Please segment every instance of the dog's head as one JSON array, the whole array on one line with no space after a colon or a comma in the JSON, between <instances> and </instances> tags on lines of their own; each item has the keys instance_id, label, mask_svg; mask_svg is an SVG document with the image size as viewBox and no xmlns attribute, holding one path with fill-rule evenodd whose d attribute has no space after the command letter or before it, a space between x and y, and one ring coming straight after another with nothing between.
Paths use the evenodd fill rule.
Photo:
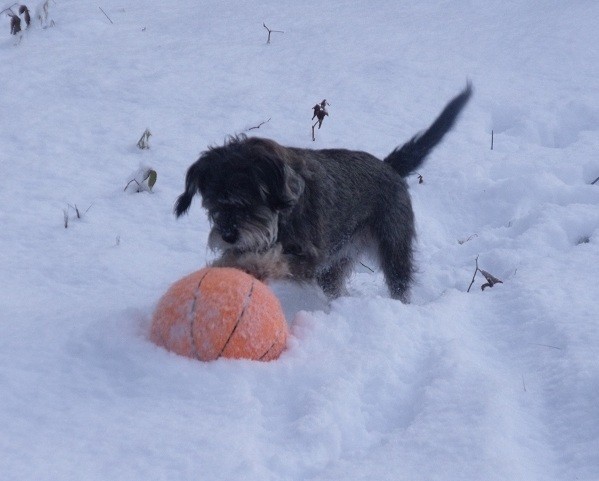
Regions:
<instances>
[{"instance_id":1,"label":"dog's head","mask_svg":"<svg viewBox=\"0 0 599 481\"><path fill-rule=\"evenodd\" d=\"M302 194L304 187L304 181L290 165L288 150L271 140L241 136L230 139L224 146L209 148L187 171L185 192L179 196L175 206L175 213L178 218L189 209L193 196L197 193L201 194L203 207L207 210L212 227L208 243L211 248L223 251L232 250L240 252L261 252L272 246L277 241L279 216L293 208Z\"/></svg>"}]
</instances>

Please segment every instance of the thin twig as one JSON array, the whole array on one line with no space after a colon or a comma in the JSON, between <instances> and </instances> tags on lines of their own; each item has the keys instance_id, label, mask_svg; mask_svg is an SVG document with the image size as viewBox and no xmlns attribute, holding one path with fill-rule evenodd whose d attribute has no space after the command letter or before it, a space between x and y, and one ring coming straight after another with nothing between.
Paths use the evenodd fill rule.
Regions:
<instances>
[{"instance_id":1,"label":"thin twig","mask_svg":"<svg viewBox=\"0 0 599 481\"><path fill-rule=\"evenodd\" d=\"M131 179L127 184L124 189L125 192L129 186L132 182L134 182L138 185L138 189L142 188L141 187L141 184L135 179ZM139 190L138 191L139 193Z\"/></svg>"},{"instance_id":2,"label":"thin twig","mask_svg":"<svg viewBox=\"0 0 599 481\"><path fill-rule=\"evenodd\" d=\"M374 270L365 264L360 261L360 264L367 269L373 273L375 272Z\"/></svg>"},{"instance_id":3,"label":"thin twig","mask_svg":"<svg viewBox=\"0 0 599 481\"><path fill-rule=\"evenodd\" d=\"M7 7L3 10L0 11L0 15L1 14L7 11L11 11L12 14L12 8L20 4L16 3L13 3L13 4L8 7Z\"/></svg>"},{"instance_id":4,"label":"thin twig","mask_svg":"<svg viewBox=\"0 0 599 481\"><path fill-rule=\"evenodd\" d=\"M268 120L262 122L256 126L251 127L245 130L247 131L254 130L254 129L258 129L263 125L271 120L271 118L268 118Z\"/></svg>"},{"instance_id":5,"label":"thin twig","mask_svg":"<svg viewBox=\"0 0 599 481\"><path fill-rule=\"evenodd\" d=\"M599 180L599 177L597 177L592 183L591 181L591 185L592 185L596 184Z\"/></svg>"},{"instance_id":6,"label":"thin twig","mask_svg":"<svg viewBox=\"0 0 599 481\"><path fill-rule=\"evenodd\" d=\"M106 17L110 22L112 25L113 23L113 22L103 9L100 6L99 8Z\"/></svg>"},{"instance_id":7,"label":"thin twig","mask_svg":"<svg viewBox=\"0 0 599 481\"><path fill-rule=\"evenodd\" d=\"M557 350L562 350L562 348L555 346L543 344L535 343L532 344L534 345L549 348Z\"/></svg>"},{"instance_id":8,"label":"thin twig","mask_svg":"<svg viewBox=\"0 0 599 481\"><path fill-rule=\"evenodd\" d=\"M274 30L272 30L266 26L264 22L263 21L263 26L268 32L267 44L270 44L270 39L271 33L284 33L284 31Z\"/></svg>"},{"instance_id":9,"label":"thin twig","mask_svg":"<svg viewBox=\"0 0 599 481\"><path fill-rule=\"evenodd\" d=\"M462 245L467 242L468 242L473 239L479 236L476 233L471 235L468 238L459 240L458 241L459 244Z\"/></svg>"},{"instance_id":10,"label":"thin twig","mask_svg":"<svg viewBox=\"0 0 599 481\"><path fill-rule=\"evenodd\" d=\"M467 290L467 292L470 292L470 290L475 280L476 274L477 274L479 270L478 265L478 257L480 256L477 256L476 259L476 267L473 276L472 280Z\"/></svg>"}]
</instances>

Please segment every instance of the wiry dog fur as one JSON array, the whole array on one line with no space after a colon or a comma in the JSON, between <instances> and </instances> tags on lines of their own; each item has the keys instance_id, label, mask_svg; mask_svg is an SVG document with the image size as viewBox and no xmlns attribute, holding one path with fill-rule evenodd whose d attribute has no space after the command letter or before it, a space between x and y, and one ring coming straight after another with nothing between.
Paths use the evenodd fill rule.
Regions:
<instances>
[{"instance_id":1,"label":"wiry dog fur","mask_svg":"<svg viewBox=\"0 0 599 481\"><path fill-rule=\"evenodd\" d=\"M406 301L413 274L412 246L415 235L414 217L405 177L414 171L451 128L470 97L472 90L470 84L450 102L429 128L392 152L382 161L365 152L337 149L315 150L285 147L271 140L241 136L230 139L225 145L207 150L189 169L186 176L185 189L176 202L175 213L178 217L187 211L195 194L199 193L212 226L208 242L210 248L221 252L221 257L213 265L238 267L261 279L274 278L289 278L301 281L316 280L328 296L335 297L343 293L344 284L361 252L368 249L376 254L392 297Z\"/></svg>"}]
</instances>

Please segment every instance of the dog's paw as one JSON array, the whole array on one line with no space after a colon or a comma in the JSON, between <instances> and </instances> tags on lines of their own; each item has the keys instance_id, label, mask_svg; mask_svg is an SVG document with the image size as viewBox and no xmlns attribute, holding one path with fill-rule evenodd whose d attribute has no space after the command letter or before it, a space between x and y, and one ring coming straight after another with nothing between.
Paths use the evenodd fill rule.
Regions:
<instances>
[{"instance_id":1,"label":"dog's paw","mask_svg":"<svg viewBox=\"0 0 599 481\"><path fill-rule=\"evenodd\" d=\"M287 279L291 277L289 265L282 253L282 247L278 244L268 250L260 253L252 252L245 252L241 253L232 251L227 251L218 259L212 263L212 267L231 267L239 269L253 276L262 281L269 279Z\"/></svg>"}]
</instances>

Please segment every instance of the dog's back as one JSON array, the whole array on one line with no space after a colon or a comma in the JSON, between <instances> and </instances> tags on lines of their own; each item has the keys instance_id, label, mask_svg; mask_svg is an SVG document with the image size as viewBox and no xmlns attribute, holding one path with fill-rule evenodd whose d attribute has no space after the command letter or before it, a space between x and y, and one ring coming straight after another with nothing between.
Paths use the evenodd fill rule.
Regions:
<instances>
[{"instance_id":1,"label":"dog's back","mask_svg":"<svg viewBox=\"0 0 599 481\"><path fill-rule=\"evenodd\" d=\"M313 194L325 201L331 199L330 203L327 207L327 214L335 216L338 210L340 216L347 210L347 206L352 205L356 210L363 206L372 205L373 196L387 191L392 186L405 183L403 179L397 175L396 171L376 157L366 152L343 149L326 149L314 150L310 149L288 148L294 155L289 157L301 159L302 165L301 170L307 189L319 189Z\"/></svg>"}]
</instances>

